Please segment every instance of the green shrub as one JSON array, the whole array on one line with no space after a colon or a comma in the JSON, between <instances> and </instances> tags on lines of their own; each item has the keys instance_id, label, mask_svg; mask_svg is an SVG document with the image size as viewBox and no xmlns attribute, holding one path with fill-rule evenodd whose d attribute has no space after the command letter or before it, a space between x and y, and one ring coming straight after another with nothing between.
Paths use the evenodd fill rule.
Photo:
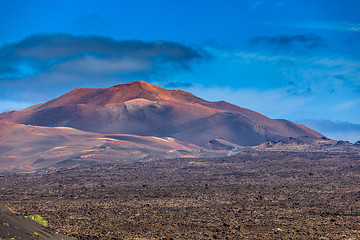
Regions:
<instances>
[{"instance_id":1,"label":"green shrub","mask_svg":"<svg viewBox=\"0 0 360 240\"><path fill-rule=\"evenodd\" d=\"M36 215L32 215L28 216L29 218L45 226L48 226L48 221L43 218L43 217L38 214L34 214Z\"/></svg>"}]
</instances>

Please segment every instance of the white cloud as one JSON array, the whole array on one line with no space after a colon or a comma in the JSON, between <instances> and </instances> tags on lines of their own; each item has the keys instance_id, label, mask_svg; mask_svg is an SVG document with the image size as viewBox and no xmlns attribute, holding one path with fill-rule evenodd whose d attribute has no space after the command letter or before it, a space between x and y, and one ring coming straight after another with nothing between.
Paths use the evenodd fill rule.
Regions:
<instances>
[{"instance_id":1,"label":"white cloud","mask_svg":"<svg viewBox=\"0 0 360 240\"><path fill-rule=\"evenodd\" d=\"M324 57L320 58L313 58L309 59L309 62L326 67L341 67L345 66L348 68L360 68L360 62L348 59L346 59L342 57L331 57L333 58L327 57Z\"/></svg>"},{"instance_id":2,"label":"white cloud","mask_svg":"<svg viewBox=\"0 0 360 240\"><path fill-rule=\"evenodd\" d=\"M360 104L360 100L355 100L351 101L346 101L339 104L333 107L334 111L335 109L336 111L349 109L355 107L355 106Z\"/></svg>"}]
</instances>

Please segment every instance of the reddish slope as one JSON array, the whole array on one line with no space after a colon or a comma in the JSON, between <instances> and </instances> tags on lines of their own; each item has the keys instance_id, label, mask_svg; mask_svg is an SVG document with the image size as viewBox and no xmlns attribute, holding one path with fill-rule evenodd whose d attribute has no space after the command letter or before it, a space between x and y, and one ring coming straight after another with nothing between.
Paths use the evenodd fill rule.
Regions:
<instances>
[{"instance_id":1,"label":"reddish slope","mask_svg":"<svg viewBox=\"0 0 360 240\"><path fill-rule=\"evenodd\" d=\"M308 128L283 120L274 120L252 111L222 101L218 102L208 102L187 92L176 90L168 90L140 81L136 81L131 83L118 85L109 88L99 89L75 89L58 98L45 103L36 105L20 111L11 111L0 114L0 119L12 122L44 126L68 126L87 131L102 133L123 133L163 137L169 136L200 145L206 144L211 139L221 138L239 145L257 145L268 140L278 140L290 137L300 138L304 136L318 138L322 136Z\"/></svg>"},{"instance_id":2,"label":"reddish slope","mask_svg":"<svg viewBox=\"0 0 360 240\"><path fill-rule=\"evenodd\" d=\"M168 138L161 138L123 134L110 134L106 135L102 134L85 132L80 130L66 127L44 127L10 123L0 120L0 172L5 171L29 171L43 168L56 167L60 167L65 165L84 164L99 162L137 161L164 158L191 157L213 157L226 155L227 151L215 151L201 148L195 145Z\"/></svg>"}]
</instances>

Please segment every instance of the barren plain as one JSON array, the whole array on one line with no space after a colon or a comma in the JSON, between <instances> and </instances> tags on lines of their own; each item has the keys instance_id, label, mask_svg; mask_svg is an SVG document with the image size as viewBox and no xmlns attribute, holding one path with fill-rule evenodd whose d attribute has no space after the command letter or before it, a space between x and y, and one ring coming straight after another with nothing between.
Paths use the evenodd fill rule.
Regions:
<instances>
[{"instance_id":1,"label":"barren plain","mask_svg":"<svg viewBox=\"0 0 360 240\"><path fill-rule=\"evenodd\" d=\"M311 152L246 150L234 156L218 158L190 158L159 160L147 162L90 165L31 173L4 174L0 178L0 202L24 216L35 214L39 214L49 221L49 226L57 231L79 239L360 239L360 151L315 151Z\"/></svg>"}]
</instances>

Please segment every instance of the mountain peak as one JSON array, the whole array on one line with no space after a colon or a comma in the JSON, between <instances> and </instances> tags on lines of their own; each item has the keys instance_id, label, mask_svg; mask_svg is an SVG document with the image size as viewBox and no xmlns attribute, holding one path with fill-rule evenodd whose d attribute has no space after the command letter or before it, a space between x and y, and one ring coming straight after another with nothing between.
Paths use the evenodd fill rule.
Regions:
<instances>
[{"instance_id":1,"label":"mountain peak","mask_svg":"<svg viewBox=\"0 0 360 240\"><path fill-rule=\"evenodd\" d=\"M124 101L131 100L137 98L141 98L152 101L159 101L178 102L195 101L193 100L207 102L199 98L188 92L180 90L170 90L145 82L146 81L137 80L129 83L121 84L116 85L109 88L105 88L104 90L109 91L115 95L120 94L122 95L122 100ZM126 94L126 100L124 97Z\"/></svg>"},{"instance_id":2,"label":"mountain peak","mask_svg":"<svg viewBox=\"0 0 360 240\"><path fill-rule=\"evenodd\" d=\"M162 88L146 82L144 81L139 80L128 83L116 85L112 87L109 88L112 89L117 89L128 88L127 91L146 91L155 93L160 94L160 93L165 94L163 93L169 92L169 90Z\"/></svg>"},{"instance_id":3,"label":"mountain peak","mask_svg":"<svg viewBox=\"0 0 360 240\"><path fill-rule=\"evenodd\" d=\"M141 80L137 80L132 82L122 84L118 84L114 86L112 86L112 88L121 87L125 85L130 86L146 87L144 88L148 87L152 87L161 88L156 86Z\"/></svg>"},{"instance_id":4,"label":"mountain peak","mask_svg":"<svg viewBox=\"0 0 360 240\"><path fill-rule=\"evenodd\" d=\"M131 85L134 84L138 84L142 86L147 86L158 87L154 85L144 81L140 80L137 80L129 83L126 83Z\"/></svg>"}]
</instances>

